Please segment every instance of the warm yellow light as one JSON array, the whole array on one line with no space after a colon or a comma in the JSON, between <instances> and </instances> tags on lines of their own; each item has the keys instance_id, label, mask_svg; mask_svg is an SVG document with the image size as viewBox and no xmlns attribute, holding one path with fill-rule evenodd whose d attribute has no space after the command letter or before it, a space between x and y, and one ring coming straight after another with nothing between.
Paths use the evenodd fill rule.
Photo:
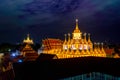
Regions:
<instances>
[{"instance_id":1,"label":"warm yellow light","mask_svg":"<svg viewBox=\"0 0 120 80\"><path fill-rule=\"evenodd\" d=\"M62 45L61 43L61 47L58 47L59 42L57 43L52 43L52 42L50 43L51 45L54 44L55 49L54 47L53 50L49 49L48 49L47 53L49 50L49 54L56 54L59 59L63 58L67 58L82 57L92 56L97 57L106 57L106 54L103 48L103 43L102 45L102 49L99 48L101 47L98 47L96 43L94 44L95 46L93 49L93 44L91 40L90 39L90 34L88 34L88 38L86 38L87 36L86 32L83 36L82 33L82 31L81 33L78 27L78 19L76 19L76 26L72 34L73 34L72 37L72 38L71 40L70 33L68 33L68 39L66 33L65 35L65 39L63 43ZM48 46L49 46L48 42L47 45ZM83 37L85 38L82 38Z\"/></svg>"}]
</instances>

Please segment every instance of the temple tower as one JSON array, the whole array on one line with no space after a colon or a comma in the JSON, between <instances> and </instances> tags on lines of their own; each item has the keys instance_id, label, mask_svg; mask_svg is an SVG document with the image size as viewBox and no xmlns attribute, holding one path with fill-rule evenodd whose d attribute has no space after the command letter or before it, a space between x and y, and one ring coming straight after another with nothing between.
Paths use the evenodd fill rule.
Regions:
<instances>
[{"instance_id":1,"label":"temple tower","mask_svg":"<svg viewBox=\"0 0 120 80\"><path fill-rule=\"evenodd\" d=\"M81 34L83 33L81 33L79 28L78 25L78 19L76 19L76 26L72 34L73 34L73 39L81 39Z\"/></svg>"},{"instance_id":2,"label":"temple tower","mask_svg":"<svg viewBox=\"0 0 120 80\"><path fill-rule=\"evenodd\" d=\"M34 44L32 39L30 39L30 35L28 34L27 33L27 38L23 40L23 43L32 44Z\"/></svg>"}]
</instances>

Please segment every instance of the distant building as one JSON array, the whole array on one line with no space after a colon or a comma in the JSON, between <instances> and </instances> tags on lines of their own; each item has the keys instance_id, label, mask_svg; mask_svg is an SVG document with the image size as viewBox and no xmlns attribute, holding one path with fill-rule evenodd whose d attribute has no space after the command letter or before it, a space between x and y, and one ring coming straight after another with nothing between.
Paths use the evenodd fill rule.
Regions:
<instances>
[{"instance_id":1,"label":"distant building","mask_svg":"<svg viewBox=\"0 0 120 80\"><path fill-rule=\"evenodd\" d=\"M108 57L113 57L113 53L115 53L114 48L106 48L104 49L106 53L107 58Z\"/></svg>"},{"instance_id":2,"label":"distant building","mask_svg":"<svg viewBox=\"0 0 120 80\"><path fill-rule=\"evenodd\" d=\"M113 58L120 58L119 53L118 55L117 53L113 55Z\"/></svg>"},{"instance_id":3,"label":"distant building","mask_svg":"<svg viewBox=\"0 0 120 80\"><path fill-rule=\"evenodd\" d=\"M33 40L31 38L30 40L30 36L31 35L27 34L27 38L23 40L23 43L32 44L34 44Z\"/></svg>"},{"instance_id":4,"label":"distant building","mask_svg":"<svg viewBox=\"0 0 120 80\"><path fill-rule=\"evenodd\" d=\"M19 50L20 52L20 56L19 56L13 60L17 60L17 62L30 61L35 61L38 56L38 53L31 47L34 43L32 39L31 39L29 34L27 34L27 38L23 40L23 44L21 45ZM14 54L13 53L13 55L14 55Z\"/></svg>"},{"instance_id":5,"label":"distant building","mask_svg":"<svg viewBox=\"0 0 120 80\"><path fill-rule=\"evenodd\" d=\"M33 49L31 46L32 45L26 44L24 48L19 52L21 52L21 56L22 54L25 59L25 61L35 61L38 56L38 53L34 50Z\"/></svg>"},{"instance_id":6,"label":"distant building","mask_svg":"<svg viewBox=\"0 0 120 80\"><path fill-rule=\"evenodd\" d=\"M76 26L72 34L72 39L69 32L68 35L68 40L67 37L66 33L65 35L65 39L66 40L62 41L58 39L48 39L50 38L43 40L42 44L44 48L43 51L43 53L50 54L56 54L58 58L66 58L81 57L93 56L102 57L106 57L106 54L103 48L103 42L102 44L98 43L94 43L94 47L93 48L93 44L90 38L90 34L88 34L88 39L86 36L87 35L85 32L82 36L82 33L79 28L78 25L78 19L76 19Z\"/></svg>"}]
</instances>

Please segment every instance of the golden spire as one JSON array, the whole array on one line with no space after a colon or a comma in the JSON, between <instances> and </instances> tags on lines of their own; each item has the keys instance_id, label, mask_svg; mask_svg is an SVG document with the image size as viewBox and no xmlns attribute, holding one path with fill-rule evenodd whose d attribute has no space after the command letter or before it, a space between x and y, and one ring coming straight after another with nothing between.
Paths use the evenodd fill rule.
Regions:
<instances>
[{"instance_id":1,"label":"golden spire","mask_svg":"<svg viewBox=\"0 0 120 80\"><path fill-rule=\"evenodd\" d=\"M103 43L101 43L101 46L103 50Z\"/></svg>"},{"instance_id":2,"label":"golden spire","mask_svg":"<svg viewBox=\"0 0 120 80\"><path fill-rule=\"evenodd\" d=\"M84 33L84 43L88 42L86 40L86 33Z\"/></svg>"},{"instance_id":3,"label":"golden spire","mask_svg":"<svg viewBox=\"0 0 120 80\"><path fill-rule=\"evenodd\" d=\"M94 42L94 53L97 54L98 53L97 50L97 44L98 43Z\"/></svg>"},{"instance_id":4,"label":"golden spire","mask_svg":"<svg viewBox=\"0 0 120 80\"><path fill-rule=\"evenodd\" d=\"M103 43L101 43L101 49L104 53Z\"/></svg>"},{"instance_id":5,"label":"golden spire","mask_svg":"<svg viewBox=\"0 0 120 80\"><path fill-rule=\"evenodd\" d=\"M78 25L78 19L76 19L76 27L74 31L74 33L80 33L80 31Z\"/></svg>"},{"instance_id":6,"label":"golden spire","mask_svg":"<svg viewBox=\"0 0 120 80\"><path fill-rule=\"evenodd\" d=\"M98 50L100 47L100 43L98 41L97 46Z\"/></svg>"},{"instance_id":7,"label":"golden spire","mask_svg":"<svg viewBox=\"0 0 120 80\"><path fill-rule=\"evenodd\" d=\"M104 54L104 57L106 57L106 52L104 50L104 45L105 44L101 43L101 48L102 46L101 50L102 52L100 53Z\"/></svg>"},{"instance_id":8,"label":"golden spire","mask_svg":"<svg viewBox=\"0 0 120 80\"><path fill-rule=\"evenodd\" d=\"M76 19L76 29L80 29L78 27L78 19Z\"/></svg>"},{"instance_id":9,"label":"golden spire","mask_svg":"<svg viewBox=\"0 0 120 80\"><path fill-rule=\"evenodd\" d=\"M68 43L68 50L70 47L70 33L68 33L68 40L67 45Z\"/></svg>"},{"instance_id":10,"label":"golden spire","mask_svg":"<svg viewBox=\"0 0 120 80\"><path fill-rule=\"evenodd\" d=\"M68 42L70 42L70 33L68 33Z\"/></svg>"},{"instance_id":11,"label":"golden spire","mask_svg":"<svg viewBox=\"0 0 120 80\"><path fill-rule=\"evenodd\" d=\"M97 45L97 49L99 53L101 53L100 48L100 43L98 41Z\"/></svg>"},{"instance_id":12,"label":"golden spire","mask_svg":"<svg viewBox=\"0 0 120 80\"><path fill-rule=\"evenodd\" d=\"M27 38L23 40L23 43L33 44L33 40L31 39L30 38L29 34L27 34Z\"/></svg>"},{"instance_id":13,"label":"golden spire","mask_svg":"<svg viewBox=\"0 0 120 80\"><path fill-rule=\"evenodd\" d=\"M64 34L65 38L64 44L65 43L67 42L66 36L68 35Z\"/></svg>"},{"instance_id":14,"label":"golden spire","mask_svg":"<svg viewBox=\"0 0 120 80\"><path fill-rule=\"evenodd\" d=\"M90 33L88 33L88 43L91 43Z\"/></svg>"},{"instance_id":15,"label":"golden spire","mask_svg":"<svg viewBox=\"0 0 120 80\"><path fill-rule=\"evenodd\" d=\"M27 40L30 40L30 37L28 33L27 36Z\"/></svg>"},{"instance_id":16,"label":"golden spire","mask_svg":"<svg viewBox=\"0 0 120 80\"><path fill-rule=\"evenodd\" d=\"M96 42L94 42L94 49L96 49Z\"/></svg>"}]
</instances>

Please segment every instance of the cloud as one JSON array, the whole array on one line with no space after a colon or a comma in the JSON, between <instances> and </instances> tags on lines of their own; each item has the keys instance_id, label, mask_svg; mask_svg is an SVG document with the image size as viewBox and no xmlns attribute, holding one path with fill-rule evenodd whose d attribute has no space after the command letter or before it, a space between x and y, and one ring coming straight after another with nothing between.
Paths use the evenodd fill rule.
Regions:
<instances>
[{"instance_id":1,"label":"cloud","mask_svg":"<svg viewBox=\"0 0 120 80\"><path fill-rule=\"evenodd\" d=\"M52 23L57 20L67 17L73 17L73 16L81 19L82 20L88 19L95 14L100 11L104 11L104 9L110 7L108 6L113 6L114 8L114 5L120 3L120 1L118 0L91 0L72 0L43 0L45 1L41 0L1 0L0 3L0 17L1 15L0 22L1 22L0 25L7 28L8 26L11 27L15 28L16 27L20 27L24 28L29 26L32 25L41 24Z\"/></svg>"}]
</instances>

